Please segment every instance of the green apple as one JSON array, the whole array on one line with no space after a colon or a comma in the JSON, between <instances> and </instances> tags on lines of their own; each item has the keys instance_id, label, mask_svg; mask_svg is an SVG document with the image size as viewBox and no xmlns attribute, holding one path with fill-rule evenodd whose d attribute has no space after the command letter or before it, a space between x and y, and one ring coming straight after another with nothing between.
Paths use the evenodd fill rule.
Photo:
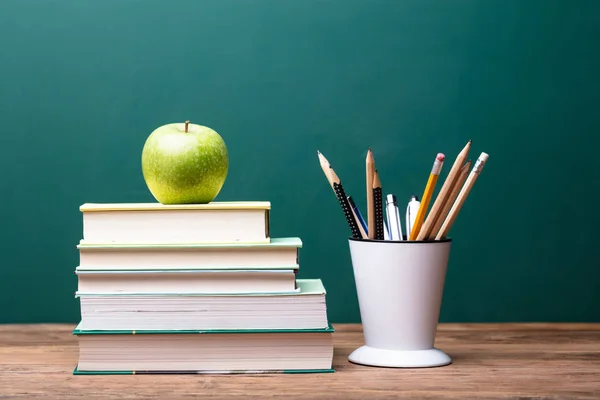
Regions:
<instances>
[{"instance_id":1,"label":"green apple","mask_svg":"<svg viewBox=\"0 0 600 400\"><path fill-rule=\"evenodd\" d=\"M157 201L163 204L205 204L211 202L220 191L227 177L229 163L227 147L221 136L214 129L186 122L184 123L174 123L160 126L150 134L145 143L142 152L142 170L144 179L150 191Z\"/></svg>"}]
</instances>

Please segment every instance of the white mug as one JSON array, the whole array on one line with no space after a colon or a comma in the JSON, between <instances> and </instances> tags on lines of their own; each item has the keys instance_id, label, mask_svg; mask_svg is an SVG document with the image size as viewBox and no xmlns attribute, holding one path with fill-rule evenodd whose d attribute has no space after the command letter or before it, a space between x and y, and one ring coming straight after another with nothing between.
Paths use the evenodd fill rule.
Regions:
<instances>
[{"instance_id":1,"label":"white mug","mask_svg":"<svg viewBox=\"0 0 600 400\"><path fill-rule=\"evenodd\" d=\"M364 335L365 344L350 354L349 360L358 364L387 367L429 367L446 365L452 363L450 357L434 346L451 243L451 239L419 241L402 241L362 239L350 238L349 245L355 280Z\"/></svg>"}]
</instances>

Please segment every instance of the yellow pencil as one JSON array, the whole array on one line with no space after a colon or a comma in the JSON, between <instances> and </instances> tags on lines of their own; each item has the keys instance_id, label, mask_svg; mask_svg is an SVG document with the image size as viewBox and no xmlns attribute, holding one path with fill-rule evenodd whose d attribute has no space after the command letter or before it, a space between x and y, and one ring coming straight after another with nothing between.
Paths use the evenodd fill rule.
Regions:
<instances>
[{"instance_id":1,"label":"yellow pencil","mask_svg":"<svg viewBox=\"0 0 600 400\"><path fill-rule=\"evenodd\" d=\"M366 162L366 186L367 208L367 224L368 228L367 231L369 239L375 239L376 235L375 220L375 212L373 194L373 182L375 170L375 164L374 159L371 148L369 148L367 153Z\"/></svg>"},{"instance_id":2,"label":"yellow pencil","mask_svg":"<svg viewBox=\"0 0 600 400\"><path fill-rule=\"evenodd\" d=\"M488 158L488 153L482 152L476 162L464 185L463 186L460 191L457 198L454 203L435 238L435 240L439 240L445 238L453 224L468 195L485 164Z\"/></svg>"},{"instance_id":3,"label":"yellow pencil","mask_svg":"<svg viewBox=\"0 0 600 400\"><path fill-rule=\"evenodd\" d=\"M435 160L428 180L421 201L414 224L409 236L409 240L415 240L419 233L432 196L434 191L435 186L442 168L445 157L443 153L438 153Z\"/></svg>"},{"instance_id":4,"label":"yellow pencil","mask_svg":"<svg viewBox=\"0 0 600 400\"><path fill-rule=\"evenodd\" d=\"M471 139L468 142L457 156L440 190L438 195L433 204L420 230L416 240L424 240L429 238L437 233L437 229L434 233L433 228L434 224L438 219L440 212L444 207L448 201L448 196L453 187L455 182L464 163L467 158L471 143Z\"/></svg>"}]
</instances>

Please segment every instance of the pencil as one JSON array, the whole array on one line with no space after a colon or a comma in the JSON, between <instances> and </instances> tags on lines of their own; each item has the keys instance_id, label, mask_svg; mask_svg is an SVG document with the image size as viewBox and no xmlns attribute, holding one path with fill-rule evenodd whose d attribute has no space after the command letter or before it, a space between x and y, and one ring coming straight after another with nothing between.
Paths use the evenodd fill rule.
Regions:
<instances>
[{"instance_id":1,"label":"pencil","mask_svg":"<svg viewBox=\"0 0 600 400\"><path fill-rule=\"evenodd\" d=\"M415 220L415 222L410 233L409 240L415 240L419 233L430 201L445 158L445 154L438 153L435 160L423 194L421 202Z\"/></svg>"},{"instance_id":2,"label":"pencil","mask_svg":"<svg viewBox=\"0 0 600 400\"><path fill-rule=\"evenodd\" d=\"M464 163L467 158L471 145L471 139L468 142L457 156L451 169L441 188L439 193L416 238L418 240L424 240L435 234L437 231L433 232L433 228L434 224L438 219L440 212L448 202L448 196L454 186L454 184Z\"/></svg>"},{"instance_id":3,"label":"pencil","mask_svg":"<svg viewBox=\"0 0 600 400\"><path fill-rule=\"evenodd\" d=\"M354 238L361 238L362 234L354 215L355 215L349 203L341 182L339 178L323 154L317 151L320 163L324 173L334 192L340 204L345 217Z\"/></svg>"},{"instance_id":4,"label":"pencil","mask_svg":"<svg viewBox=\"0 0 600 400\"><path fill-rule=\"evenodd\" d=\"M462 187L456 199L435 238L437 240L439 240L446 237L466 199L486 162L488 158L488 153L482 152L476 162L464 185Z\"/></svg>"},{"instance_id":5,"label":"pencil","mask_svg":"<svg viewBox=\"0 0 600 400\"><path fill-rule=\"evenodd\" d=\"M357 238L361 238L362 236L352 210L348 201L344 190L340 180L334 170L330 166L330 175L332 179L334 190L340 204L344 213L346 220L351 230L352 237Z\"/></svg>"},{"instance_id":6,"label":"pencil","mask_svg":"<svg viewBox=\"0 0 600 400\"><path fill-rule=\"evenodd\" d=\"M375 170L374 175L372 192L373 194L373 198L375 221L375 239L380 240L384 240L383 211L383 204L382 191L380 179L377 170Z\"/></svg>"},{"instance_id":7,"label":"pencil","mask_svg":"<svg viewBox=\"0 0 600 400\"><path fill-rule=\"evenodd\" d=\"M441 210L429 235L426 239L434 239L438 232L443 222L454 202L459 192L467 178L471 167L471 160L468 160L463 166L460 170L458 176L453 185L450 193L447 199L444 203L443 209Z\"/></svg>"},{"instance_id":8,"label":"pencil","mask_svg":"<svg viewBox=\"0 0 600 400\"><path fill-rule=\"evenodd\" d=\"M329 182L333 190L333 182L329 174L330 167L330 163L328 161L324 156L318 149L317 152L320 163L320 165Z\"/></svg>"},{"instance_id":9,"label":"pencil","mask_svg":"<svg viewBox=\"0 0 600 400\"><path fill-rule=\"evenodd\" d=\"M368 233L368 239L374 239L376 235L375 222L375 211L373 201L373 182L375 167L374 158L370 146L367 153L366 162L366 183L367 211Z\"/></svg>"}]
</instances>

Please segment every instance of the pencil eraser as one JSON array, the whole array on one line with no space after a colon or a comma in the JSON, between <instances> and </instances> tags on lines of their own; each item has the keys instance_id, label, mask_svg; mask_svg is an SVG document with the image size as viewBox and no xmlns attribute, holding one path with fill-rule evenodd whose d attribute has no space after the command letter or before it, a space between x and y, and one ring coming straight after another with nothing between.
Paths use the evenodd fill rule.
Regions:
<instances>
[{"instance_id":1,"label":"pencil eraser","mask_svg":"<svg viewBox=\"0 0 600 400\"><path fill-rule=\"evenodd\" d=\"M479 157L480 160L484 162L487 161L488 157L488 154L484 152L482 152Z\"/></svg>"},{"instance_id":2,"label":"pencil eraser","mask_svg":"<svg viewBox=\"0 0 600 400\"><path fill-rule=\"evenodd\" d=\"M437 160L441 162L445 160L445 155L442 153L438 153L436 157Z\"/></svg>"}]
</instances>

